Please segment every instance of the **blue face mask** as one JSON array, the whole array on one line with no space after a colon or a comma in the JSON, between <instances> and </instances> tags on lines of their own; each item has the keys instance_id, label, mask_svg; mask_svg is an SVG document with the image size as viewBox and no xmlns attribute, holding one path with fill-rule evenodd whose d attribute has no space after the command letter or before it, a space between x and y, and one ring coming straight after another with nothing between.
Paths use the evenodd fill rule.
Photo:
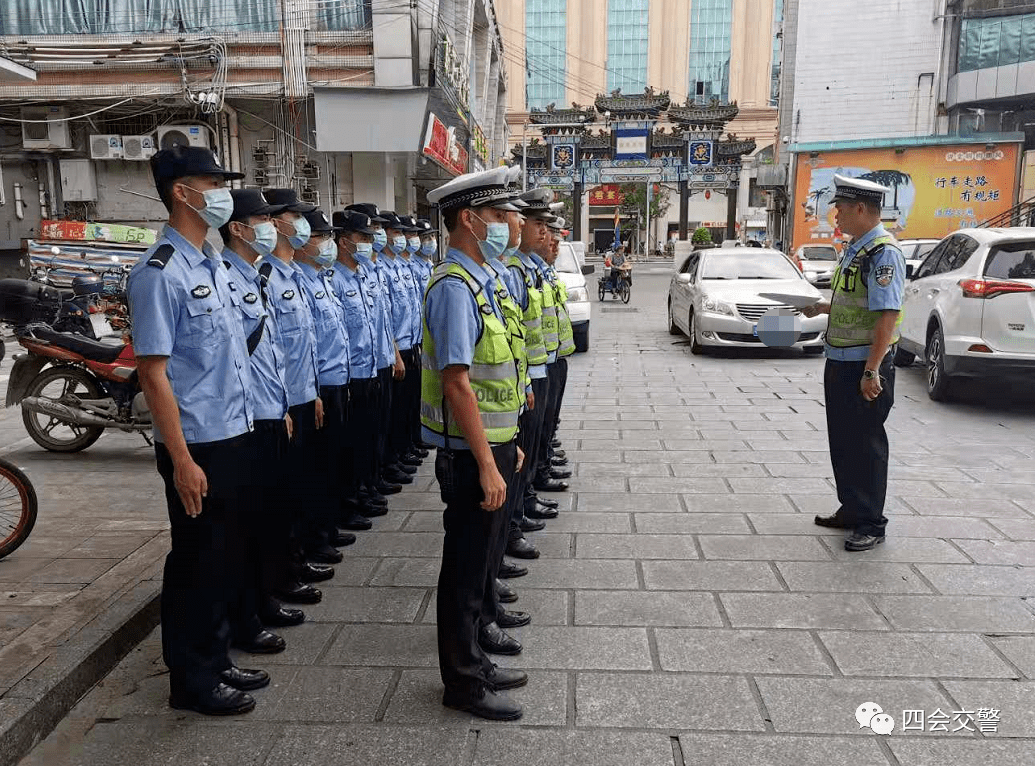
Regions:
<instances>
[{"instance_id":1,"label":"blue face mask","mask_svg":"<svg viewBox=\"0 0 1035 766\"><path fill-rule=\"evenodd\" d=\"M507 222L497 222L487 223L479 217L475 216L486 225L487 230L486 239L477 241L483 257L487 260L499 258L506 249L510 238L510 228Z\"/></svg>"},{"instance_id":2,"label":"blue face mask","mask_svg":"<svg viewBox=\"0 0 1035 766\"><path fill-rule=\"evenodd\" d=\"M261 256L268 256L276 246L277 238L277 232L273 223L267 221L258 224L252 228L255 236L254 241L247 243Z\"/></svg>"},{"instance_id":3,"label":"blue face mask","mask_svg":"<svg viewBox=\"0 0 1035 766\"><path fill-rule=\"evenodd\" d=\"M425 242L421 246L421 252L424 256L429 257L433 256L437 251L437 242L434 240L430 240Z\"/></svg>"},{"instance_id":4,"label":"blue face mask","mask_svg":"<svg viewBox=\"0 0 1035 766\"><path fill-rule=\"evenodd\" d=\"M516 253L518 249L516 245L513 247L509 247L504 250L501 256L500 255L501 260L505 260Z\"/></svg>"},{"instance_id":5,"label":"blue face mask","mask_svg":"<svg viewBox=\"0 0 1035 766\"><path fill-rule=\"evenodd\" d=\"M372 243L364 243L356 243L355 257L358 261L366 263L370 260L374 246Z\"/></svg>"},{"instance_id":6,"label":"blue face mask","mask_svg":"<svg viewBox=\"0 0 1035 766\"><path fill-rule=\"evenodd\" d=\"M183 184L187 188L202 194L205 204L201 209L189 205L210 227L218 229L228 222L233 213L234 203L229 188L219 188L206 190L203 192Z\"/></svg>"},{"instance_id":7,"label":"blue face mask","mask_svg":"<svg viewBox=\"0 0 1035 766\"><path fill-rule=\"evenodd\" d=\"M402 253L406 248L407 244L405 235L396 235L393 239L390 245L390 248L393 254L398 255Z\"/></svg>"},{"instance_id":8,"label":"blue face mask","mask_svg":"<svg viewBox=\"0 0 1035 766\"><path fill-rule=\"evenodd\" d=\"M387 236L383 228L375 231L373 243L373 250L379 253L383 251L387 244Z\"/></svg>"},{"instance_id":9,"label":"blue face mask","mask_svg":"<svg viewBox=\"0 0 1035 766\"><path fill-rule=\"evenodd\" d=\"M414 236L407 239L407 248L410 253L415 253L419 251L421 244L419 237Z\"/></svg>"},{"instance_id":10,"label":"blue face mask","mask_svg":"<svg viewBox=\"0 0 1035 766\"><path fill-rule=\"evenodd\" d=\"M297 250L302 248L309 241L311 234L311 228L308 221L304 217L300 217L293 221L287 221L287 223L292 223L294 228L295 234L288 236L289 242L293 248Z\"/></svg>"},{"instance_id":11,"label":"blue face mask","mask_svg":"<svg viewBox=\"0 0 1035 766\"><path fill-rule=\"evenodd\" d=\"M337 257L337 247L333 239L329 239L321 243L319 253L313 258L319 266L324 269L330 268L334 263Z\"/></svg>"}]
</instances>

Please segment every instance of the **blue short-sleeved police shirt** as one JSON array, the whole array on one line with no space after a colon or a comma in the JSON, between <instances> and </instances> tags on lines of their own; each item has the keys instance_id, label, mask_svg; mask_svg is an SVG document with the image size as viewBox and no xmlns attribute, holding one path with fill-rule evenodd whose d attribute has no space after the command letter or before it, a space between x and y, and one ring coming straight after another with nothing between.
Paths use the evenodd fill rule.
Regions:
<instances>
[{"instance_id":1,"label":"blue short-sleeved police shirt","mask_svg":"<svg viewBox=\"0 0 1035 766\"><path fill-rule=\"evenodd\" d=\"M262 324L262 334L250 357L250 361L256 420L271 420L282 419L287 412L288 404L285 379L286 375L284 350L279 346L275 315L267 310L258 273L255 267L231 249L224 249L222 257L227 264L230 287L236 297L244 334L247 340Z\"/></svg>"},{"instance_id":2,"label":"blue short-sleeved police shirt","mask_svg":"<svg viewBox=\"0 0 1035 766\"><path fill-rule=\"evenodd\" d=\"M335 294L343 308L346 327L349 336L350 374L353 379L370 379L376 377L377 371L374 353L374 339L371 316L376 301L371 292L373 286L369 280L363 280L358 270L354 271L341 263L336 263L333 269L332 284Z\"/></svg>"},{"instance_id":3,"label":"blue short-sleeved police shirt","mask_svg":"<svg viewBox=\"0 0 1035 766\"><path fill-rule=\"evenodd\" d=\"M138 356L167 357L166 372L179 408L182 433L187 443L206 443L232 438L251 431L255 416L250 369L245 338L225 266L213 248L207 242L200 251L171 226L166 226L154 246L142 257L129 276L127 289L133 327L134 352ZM154 431L157 441L166 441L155 425Z\"/></svg>"},{"instance_id":4,"label":"blue short-sleeved police shirt","mask_svg":"<svg viewBox=\"0 0 1035 766\"><path fill-rule=\"evenodd\" d=\"M868 306L870 311L901 311L904 295L906 276L906 267L904 257L896 243L888 243L882 250L871 257L867 280L868 292ZM879 225L846 248L840 264L842 272L849 268L858 252L875 239L888 234L883 225ZM825 347L826 358L842 361L864 361L868 359L870 351L870 345L845 348L836 348L827 343Z\"/></svg>"},{"instance_id":5,"label":"blue short-sleeved police shirt","mask_svg":"<svg viewBox=\"0 0 1035 766\"><path fill-rule=\"evenodd\" d=\"M375 358L379 370L390 367L395 363L395 350L393 326L392 297L390 292L388 271L383 264L385 257L382 253L378 259L359 266L362 278L371 282L371 291L375 298L375 306L371 316L373 333L375 333Z\"/></svg>"},{"instance_id":6,"label":"blue short-sleeved police shirt","mask_svg":"<svg viewBox=\"0 0 1035 766\"><path fill-rule=\"evenodd\" d=\"M303 278L299 267L293 263L286 263L271 254L261 262L260 273L270 265L267 289L270 308L274 311L279 339L285 354L287 392L290 406L295 406L315 400L318 394L317 388L319 366L316 348L315 323L303 286Z\"/></svg>"},{"instance_id":7,"label":"blue short-sleeved police shirt","mask_svg":"<svg viewBox=\"0 0 1035 766\"><path fill-rule=\"evenodd\" d=\"M344 312L333 291L328 271L316 269L305 263L298 263L302 276L302 283L313 314L316 336L319 373L319 385L324 386L344 386L349 382L349 337L345 325Z\"/></svg>"},{"instance_id":8,"label":"blue short-sleeved police shirt","mask_svg":"<svg viewBox=\"0 0 1035 766\"><path fill-rule=\"evenodd\" d=\"M435 356L425 361L441 371L450 366L461 365L469 368L473 362L475 347L482 331L482 320L476 299L465 282L457 278L443 278L429 288L425 302L425 313L428 330L434 345ZM498 319L505 320L495 298L494 289L495 278L490 270L481 266L459 250L450 249L443 261L459 264L480 283ZM423 426L422 437L426 443L439 447L445 447L445 438ZM469 449L467 441L450 436L449 441L450 448Z\"/></svg>"}]
</instances>

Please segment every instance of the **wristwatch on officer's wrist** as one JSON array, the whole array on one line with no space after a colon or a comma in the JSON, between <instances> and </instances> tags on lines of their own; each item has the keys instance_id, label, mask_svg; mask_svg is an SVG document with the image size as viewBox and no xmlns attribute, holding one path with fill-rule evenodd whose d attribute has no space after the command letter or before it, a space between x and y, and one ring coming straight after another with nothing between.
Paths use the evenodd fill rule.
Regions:
<instances>
[{"instance_id":1,"label":"wristwatch on officer's wrist","mask_svg":"<svg viewBox=\"0 0 1035 766\"><path fill-rule=\"evenodd\" d=\"M879 373L877 370L865 369L863 375L863 379L867 380L871 380L879 378Z\"/></svg>"}]
</instances>

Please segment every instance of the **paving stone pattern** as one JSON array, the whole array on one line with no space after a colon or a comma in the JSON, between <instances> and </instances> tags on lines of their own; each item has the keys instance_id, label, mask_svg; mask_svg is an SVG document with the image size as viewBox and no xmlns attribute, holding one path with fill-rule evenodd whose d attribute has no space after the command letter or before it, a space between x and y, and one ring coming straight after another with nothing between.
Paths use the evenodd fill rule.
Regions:
<instances>
[{"instance_id":1,"label":"paving stone pattern","mask_svg":"<svg viewBox=\"0 0 1035 766\"><path fill-rule=\"evenodd\" d=\"M484 764L524 766L587 763L621 766L903 764L1030 764L1035 762L1035 485L1035 395L975 387L952 405L928 401L921 368L898 371L898 402L890 422L892 455L887 543L872 553L846 554L839 533L813 526L812 515L837 509L828 458L820 360L780 350L692 357L684 340L665 333L665 276L638 278L629 312L593 312L592 351L572 359L561 434L576 473L558 519L530 538L544 551L526 578L510 581L535 620L515 632L525 651L499 664L530 669L531 683L513 694L527 707L523 721L496 725L442 708L435 647L434 604L441 508L429 465L352 549L305 626L282 631L291 648L279 657L237 657L244 667L268 667L274 680L252 715L229 722L170 711L157 631L131 654L24 763L30 766L133 764ZM128 524L78 535L45 523L35 544L0 567L19 573L6 589L45 599L4 607L1 641L8 644L39 610L52 610L45 593L76 593L151 532ZM157 478L136 445L112 440L75 459L46 456L48 495L60 505L131 468L135 488L118 508L67 511L66 523L96 527L99 511L111 522L150 502L149 521L163 518ZM999 732L967 731L902 732L902 710L971 711L999 709ZM859 727L854 711L863 702L875 702L897 720L890 737ZM87 465L74 478L53 467Z\"/></svg>"}]
</instances>

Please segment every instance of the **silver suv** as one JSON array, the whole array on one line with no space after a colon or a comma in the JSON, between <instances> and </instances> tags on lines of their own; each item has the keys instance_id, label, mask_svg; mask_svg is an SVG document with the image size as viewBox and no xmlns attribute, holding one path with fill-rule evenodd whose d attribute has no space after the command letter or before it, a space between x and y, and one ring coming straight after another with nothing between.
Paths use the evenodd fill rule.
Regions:
<instances>
[{"instance_id":1,"label":"silver suv","mask_svg":"<svg viewBox=\"0 0 1035 766\"><path fill-rule=\"evenodd\" d=\"M928 393L933 400L950 398L954 377L1003 376L1024 375L1030 382L1035 371L1035 228L965 229L944 238L927 256L906 285L900 341L895 361L901 367L912 363L917 355L925 359L928 367Z\"/></svg>"}]
</instances>

